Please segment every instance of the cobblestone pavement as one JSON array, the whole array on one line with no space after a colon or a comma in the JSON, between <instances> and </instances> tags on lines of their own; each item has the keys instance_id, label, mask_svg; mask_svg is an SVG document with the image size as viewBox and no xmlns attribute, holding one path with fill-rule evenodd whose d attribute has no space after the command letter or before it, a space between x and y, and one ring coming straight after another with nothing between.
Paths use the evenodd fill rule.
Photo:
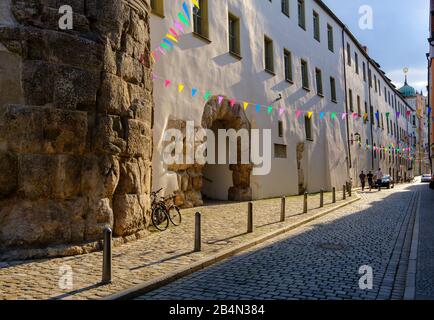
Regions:
<instances>
[{"instance_id":1,"label":"cobblestone pavement","mask_svg":"<svg viewBox=\"0 0 434 320\"><path fill-rule=\"evenodd\" d=\"M419 237L417 261L416 284L416 299L424 299L434 300L434 191L428 188L427 184L422 184L418 187L421 193L421 203L419 219Z\"/></svg>"},{"instance_id":2,"label":"cobblestone pavement","mask_svg":"<svg viewBox=\"0 0 434 320\"><path fill-rule=\"evenodd\" d=\"M417 201L417 187L413 185L399 186L394 190L360 194L364 200L338 210L311 223L272 240L241 254L149 293L139 298L148 300L177 299L195 300L232 299L338 299L402 299L404 293L406 270ZM373 270L373 290L361 290L359 286L359 268L364 265L371 266Z\"/></svg>"},{"instance_id":3,"label":"cobblestone pavement","mask_svg":"<svg viewBox=\"0 0 434 320\"><path fill-rule=\"evenodd\" d=\"M93 299L107 296L126 289L138 284L167 274L224 250L229 249L250 240L319 213L325 209L319 209L319 195L311 195L309 203L312 210L307 214L302 214L302 197L287 197L287 221L280 224L280 198L254 202L254 217L255 229L253 234L246 234L247 203L233 203L217 204L199 209L202 214L202 230L203 244L201 253L192 253L193 246L194 214L196 210L184 210L182 226L160 233L154 232L142 239L113 248L113 284L101 286L102 256L101 252L80 256L45 260L0 262L0 299ZM325 194L326 209L331 209L331 194ZM67 280L68 268L72 271L72 287ZM342 200L342 191L336 196ZM338 205L345 203L339 200Z\"/></svg>"}]
</instances>

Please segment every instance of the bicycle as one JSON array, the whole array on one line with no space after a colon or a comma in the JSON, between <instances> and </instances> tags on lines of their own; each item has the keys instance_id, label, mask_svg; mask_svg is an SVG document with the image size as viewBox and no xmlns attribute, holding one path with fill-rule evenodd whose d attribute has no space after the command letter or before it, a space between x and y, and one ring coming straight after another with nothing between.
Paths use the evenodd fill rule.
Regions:
<instances>
[{"instance_id":1,"label":"bicycle","mask_svg":"<svg viewBox=\"0 0 434 320\"><path fill-rule=\"evenodd\" d=\"M163 189L151 193L152 207L152 213L151 217L154 227L160 231L164 231L168 229L170 221L174 226L179 226L182 221L180 210L174 203L175 196L166 197L161 197L161 199L157 199L159 194ZM172 204L169 204L169 201L172 201Z\"/></svg>"}]
</instances>

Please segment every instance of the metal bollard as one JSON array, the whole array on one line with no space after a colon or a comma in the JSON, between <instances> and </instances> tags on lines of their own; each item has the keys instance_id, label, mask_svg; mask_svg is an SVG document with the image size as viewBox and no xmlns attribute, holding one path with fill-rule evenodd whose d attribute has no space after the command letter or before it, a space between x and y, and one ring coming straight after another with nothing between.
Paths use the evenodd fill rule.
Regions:
<instances>
[{"instance_id":1,"label":"metal bollard","mask_svg":"<svg viewBox=\"0 0 434 320\"><path fill-rule=\"evenodd\" d=\"M320 208L324 207L324 190L321 189L320 192Z\"/></svg>"},{"instance_id":2,"label":"metal bollard","mask_svg":"<svg viewBox=\"0 0 434 320\"><path fill-rule=\"evenodd\" d=\"M347 186L343 185L343 200L346 200L346 187Z\"/></svg>"},{"instance_id":3,"label":"metal bollard","mask_svg":"<svg viewBox=\"0 0 434 320\"><path fill-rule=\"evenodd\" d=\"M200 212L196 212L195 217L195 228L194 247L194 252L200 252L201 250L201 214Z\"/></svg>"},{"instance_id":4,"label":"metal bollard","mask_svg":"<svg viewBox=\"0 0 434 320\"><path fill-rule=\"evenodd\" d=\"M303 213L307 213L308 211L308 194L306 191L304 195L303 209Z\"/></svg>"},{"instance_id":5,"label":"metal bollard","mask_svg":"<svg viewBox=\"0 0 434 320\"><path fill-rule=\"evenodd\" d=\"M250 202L248 204L248 210L247 233L253 233L253 204L254 203Z\"/></svg>"},{"instance_id":6,"label":"metal bollard","mask_svg":"<svg viewBox=\"0 0 434 320\"><path fill-rule=\"evenodd\" d=\"M286 211L286 199L287 198L283 197L281 199L281 220L279 221L283 222L285 221Z\"/></svg>"},{"instance_id":7,"label":"metal bollard","mask_svg":"<svg viewBox=\"0 0 434 320\"><path fill-rule=\"evenodd\" d=\"M336 189L337 188L333 187L332 192L332 202L335 203L336 203Z\"/></svg>"},{"instance_id":8,"label":"metal bollard","mask_svg":"<svg viewBox=\"0 0 434 320\"><path fill-rule=\"evenodd\" d=\"M103 258L103 268L102 283L104 284L108 284L112 282L112 231L110 228L106 228L104 231Z\"/></svg>"}]
</instances>

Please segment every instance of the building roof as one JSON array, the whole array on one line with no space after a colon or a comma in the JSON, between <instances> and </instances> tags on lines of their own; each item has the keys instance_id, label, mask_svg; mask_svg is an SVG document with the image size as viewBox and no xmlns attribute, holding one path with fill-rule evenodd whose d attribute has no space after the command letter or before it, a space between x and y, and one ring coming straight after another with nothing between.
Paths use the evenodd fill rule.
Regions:
<instances>
[{"instance_id":1,"label":"building roof","mask_svg":"<svg viewBox=\"0 0 434 320\"><path fill-rule=\"evenodd\" d=\"M414 97L416 96L416 91L414 88L409 85L408 86L407 75L405 78L405 82L404 86L399 89L399 91L405 98Z\"/></svg>"}]
</instances>

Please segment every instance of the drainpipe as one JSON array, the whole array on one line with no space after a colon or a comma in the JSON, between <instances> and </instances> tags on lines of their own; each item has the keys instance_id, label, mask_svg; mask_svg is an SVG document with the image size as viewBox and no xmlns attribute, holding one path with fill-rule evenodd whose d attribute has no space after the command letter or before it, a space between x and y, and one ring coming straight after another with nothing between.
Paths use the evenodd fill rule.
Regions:
<instances>
[{"instance_id":1,"label":"drainpipe","mask_svg":"<svg viewBox=\"0 0 434 320\"><path fill-rule=\"evenodd\" d=\"M345 30L347 30L346 26L343 26L342 30L342 34L343 62L344 82L345 92L345 108L347 115L349 111L348 106L348 95L347 82L346 65L347 61L346 60L345 39ZM350 170L352 167L352 159L351 150L350 137L349 120L349 116L347 116L346 119L347 144L348 150L347 169L350 176L350 177L347 178L351 178L351 175Z\"/></svg>"},{"instance_id":2,"label":"drainpipe","mask_svg":"<svg viewBox=\"0 0 434 320\"><path fill-rule=\"evenodd\" d=\"M431 175L433 175L433 161L431 155L431 134L432 136L431 127L431 122L432 118L431 114L428 114L428 154L430 165ZM428 105L429 109L431 107L432 109L431 100L431 70L432 60L430 56L430 53L427 54L428 66L428 73L427 71L428 77L428 88L427 93L428 91L428 98L427 96L428 101Z\"/></svg>"},{"instance_id":3,"label":"drainpipe","mask_svg":"<svg viewBox=\"0 0 434 320\"><path fill-rule=\"evenodd\" d=\"M373 172L375 168L374 159L374 154L375 152L373 148L374 143L373 126L371 110L372 105L371 90L372 73L370 71L370 61L371 60L367 59L367 67L368 77L367 82L368 80L368 85L369 109L369 118L371 138L371 147L372 145L371 154L371 162L372 170Z\"/></svg>"}]
</instances>

